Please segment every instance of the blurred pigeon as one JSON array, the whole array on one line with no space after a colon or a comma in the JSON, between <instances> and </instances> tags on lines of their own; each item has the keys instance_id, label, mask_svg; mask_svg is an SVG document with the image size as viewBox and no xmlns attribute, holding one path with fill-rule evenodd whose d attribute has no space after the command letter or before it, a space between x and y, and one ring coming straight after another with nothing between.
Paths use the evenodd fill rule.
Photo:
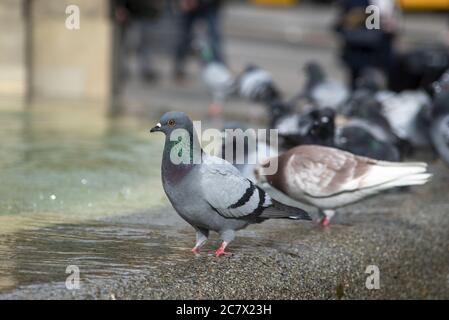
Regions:
<instances>
[{"instance_id":1,"label":"blurred pigeon","mask_svg":"<svg viewBox=\"0 0 449 320\"><path fill-rule=\"evenodd\" d=\"M436 150L443 161L449 166L449 113L440 116L432 121L430 129L430 134L433 146Z\"/></svg>"},{"instance_id":2,"label":"blurred pigeon","mask_svg":"<svg viewBox=\"0 0 449 320\"><path fill-rule=\"evenodd\" d=\"M251 101L263 103L267 105L271 102L277 100L281 98L280 92L273 79L271 75L268 71L264 70L257 66L250 64L245 69L239 77L239 92L241 96Z\"/></svg>"},{"instance_id":3,"label":"blurred pigeon","mask_svg":"<svg viewBox=\"0 0 449 320\"><path fill-rule=\"evenodd\" d=\"M233 240L235 231L244 228L252 223L259 223L271 218L285 218L310 220L309 216L304 210L284 205L273 200L264 191L249 180L242 176L238 170L228 162L220 158L208 155L203 152L194 131L192 122L186 114L179 112L168 112L162 116L159 123L150 132L163 132L166 136L162 162L162 181L165 192L171 203L180 216L195 228L197 235L197 240L192 252L198 252L207 239L210 230L218 232L223 242L215 252L216 257L224 254L226 246ZM181 157L185 161L180 161L177 157Z\"/></svg>"},{"instance_id":4,"label":"blurred pigeon","mask_svg":"<svg viewBox=\"0 0 449 320\"><path fill-rule=\"evenodd\" d=\"M359 75L355 81L355 91L360 91L377 92L385 90L387 87L387 81L385 76L383 72L376 68L371 67L367 67L362 70Z\"/></svg>"},{"instance_id":5,"label":"blurred pigeon","mask_svg":"<svg viewBox=\"0 0 449 320\"><path fill-rule=\"evenodd\" d=\"M344 85L328 79L322 67L317 62L308 62L305 67L304 70L306 74L306 83L304 91L297 98L303 97L318 107L329 107L335 109L349 98L349 90Z\"/></svg>"},{"instance_id":6,"label":"blurred pigeon","mask_svg":"<svg viewBox=\"0 0 449 320\"><path fill-rule=\"evenodd\" d=\"M292 122L290 118L293 114L294 107L291 102L284 101L283 97L269 72L258 67L250 64L245 69L239 78L239 91L241 96L251 101L264 104L268 109L269 119L269 128L288 130Z\"/></svg>"},{"instance_id":7,"label":"blurred pigeon","mask_svg":"<svg viewBox=\"0 0 449 320\"><path fill-rule=\"evenodd\" d=\"M432 87L434 94L435 97L439 97L438 96L446 93L449 92L449 70L446 71L446 72L442 74L439 80L434 83L433 83ZM442 108L446 109L445 107Z\"/></svg>"},{"instance_id":8,"label":"blurred pigeon","mask_svg":"<svg viewBox=\"0 0 449 320\"><path fill-rule=\"evenodd\" d=\"M209 115L215 115L221 113L225 99L235 91L235 80L233 75L226 65L214 58L212 51L204 40L203 41L199 43L200 49L202 65L202 80L208 89L212 97L212 102L209 107Z\"/></svg>"},{"instance_id":9,"label":"blurred pigeon","mask_svg":"<svg viewBox=\"0 0 449 320\"><path fill-rule=\"evenodd\" d=\"M384 132L370 123L357 119L352 119L342 126L338 126L335 135L335 147L350 152L354 154L371 158L378 160L393 161L400 161L401 157L400 151L394 144L390 143L384 135Z\"/></svg>"},{"instance_id":10,"label":"blurred pigeon","mask_svg":"<svg viewBox=\"0 0 449 320\"><path fill-rule=\"evenodd\" d=\"M232 74L228 68L223 63L215 62L210 62L203 67L202 73L202 77L203 81L206 85L212 96L213 101L209 108L209 113L213 115L221 113L225 99L234 91L234 79Z\"/></svg>"},{"instance_id":11,"label":"blurred pigeon","mask_svg":"<svg viewBox=\"0 0 449 320\"><path fill-rule=\"evenodd\" d=\"M406 51L397 55L396 61L389 69L389 88L395 92L399 92L407 90L416 90L420 88L428 90L432 83L437 80L449 67L449 53L446 45L442 43L438 44L435 42L431 44L424 44Z\"/></svg>"},{"instance_id":12,"label":"blurred pigeon","mask_svg":"<svg viewBox=\"0 0 449 320\"><path fill-rule=\"evenodd\" d=\"M378 127L382 128L385 134L389 136L389 140L394 143L399 139L393 132L389 122L382 113L382 106L381 102L377 100L375 95L367 91L357 90L345 104L341 106L340 111L345 116L352 118L360 119L370 123Z\"/></svg>"},{"instance_id":13,"label":"blurred pigeon","mask_svg":"<svg viewBox=\"0 0 449 320\"><path fill-rule=\"evenodd\" d=\"M411 144L406 140L399 137L394 133L389 121L387 119L382 112L383 108L382 104L376 97L379 93L379 91L373 91L365 89L357 89L351 96L349 100L342 105L339 110L344 116L348 117L354 121L358 122L369 129L373 135L385 143L393 145L398 151L400 156L409 155L411 150ZM388 159L378 158L381 160L397 161L400 159Z\"/></svg>"},{"instance_id":14,"label":"blurred pigeon","mask_svg":"<svg viewBox=\"0 0 449 320\"><path fill-rule=\"evenodd\" d=\"M288 149L305 144L316 144L328 146L334 146L335 140L335 124L334 120L335 116L335 112L329 108L318 109L314 108L303 113L298 113L290 117L290 122L288 125L287 129L283 128L279 128L279 134L284 140L284 147Z\"/></svg>"},{"instance_id":15,"label":"blurred pigeon","mask_svg":"<svg viewBox=\"0 0 449 320\"><path fill-rule=\"evenodd\" d=\"M425 184L431 176L427 171L427 163L400 163L380 161L364 157L357 156L347 152L333 148L321 146L304 145L292 149L276 158L272 158L257 169L257 175L261 182L266 182L276 189L295 200L309 204L319 208L323 215L322 224L328 225L337 208L350 204L377 193L395 187ZM277 161L279 170L274 174L265 172L271 161Z\"/></svg>"},{"instance_id":16,"label":"blurred pigeon","mask_svg":"<svg viewBox=\"0 0 449 320\"><path fill-rule=\"evenodd\" d=\"M400 153L397 147L389 141L390 137L379 127L362 119L348 119L342 116L337 116L337 120L344 123L336 123L336 116L334 110L330 108L322 108L318 109L314 109L298 116L299 118L296 123L297 129L285 135L281 130L279 134L284 138L284 147L288 149L299 145L310 144L314 144L338 148L358 155L372 158L377 160L396 161L400 161Z\"/></svg>"},{"instance_id":17,"label":"blurred pigeon","mask_svg":"<svg viewBox=\"0 0 449 320\"><path fill-rule=\"evenodd\" d=\"M270 103L269 108L270 128L274 129L278 129L279 131L288 132L294 131L296 127L294 108L292 104L279 100L275 100Z\"/></svg>"},{"instance_id":18,"label":"blurred pigeon","mask_svg":"<svg viewBox=\"0 0 449 320\"><path fill-rule=\"evenodd\" d=\"M440 78L440 80L434 84L434 97L432 105L430 132L431 141L434 147L444 162L449 166L449 70Z\"/></svg>"},{"instance_id":19,"label":"blurred pigeon","mask_svg":"<svg viewBox=\"0 0 449 320\"><path fill-rule=\"evenodd\" d=\"M382 114L388 121L395 135L404 140L409 142L413 147L425 147L429 145L429 138L427 133L428 129L428 123L426 115L429 111L431 102L429 95L423 91L420 90L416 91L404 91L398 94L390 92L383 92L375 96L382 105Z\"/></svg>"},{"instance_id":20,"label":"blurred pigeon","mask_svg":"<svg viewBox=\"0 0 449 320\"><path fill-rule=\"evenodd\" d=\"M269 142L269 137L263 137L265 141L261 141L260 137L258 137L256 131L239 122L229 122L224 125L223 131L224 133L222 148L221 157L235 166L243 176L247 178L253 182L257 182L254 173L254 171L258 165L268 158L279 155L277 149L271 146ZM238 143L241 143L241 149L236 148Z\"/></svg>"}]
</instances>

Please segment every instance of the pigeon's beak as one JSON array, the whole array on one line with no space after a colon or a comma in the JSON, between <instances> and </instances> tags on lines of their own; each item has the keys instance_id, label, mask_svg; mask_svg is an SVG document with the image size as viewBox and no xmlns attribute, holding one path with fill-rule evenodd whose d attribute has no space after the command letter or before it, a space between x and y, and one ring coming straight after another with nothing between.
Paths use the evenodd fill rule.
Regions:
<instances>
[{"instance_id":1,"label":"pigeon's beak","mask_svg":"<svg viewBox=\"0 0 449 320\"><path fill-rule=\"evenodd\" d=\"M157 123L155 127L154 127L150 130L151 134L152 132L156 132L161 131L161 124L159 123Z\"/></svg>"}]
</instances>

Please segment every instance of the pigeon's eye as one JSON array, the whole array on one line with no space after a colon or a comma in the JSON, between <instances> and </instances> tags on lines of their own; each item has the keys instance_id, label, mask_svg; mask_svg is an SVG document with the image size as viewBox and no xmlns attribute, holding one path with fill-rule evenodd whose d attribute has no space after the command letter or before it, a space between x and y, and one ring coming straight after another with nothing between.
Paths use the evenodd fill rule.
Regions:
<instances>
[{"instance_id":1,"label":"pigeon's eye","mask_svg":"<svg viewBox=\"0 0 449 320\"><path fill-rule=\"evenodd\" d=\"M175 119L171 119L167 122L169 126L174 126L176 123Z\"/></svg>"}]
</instances>

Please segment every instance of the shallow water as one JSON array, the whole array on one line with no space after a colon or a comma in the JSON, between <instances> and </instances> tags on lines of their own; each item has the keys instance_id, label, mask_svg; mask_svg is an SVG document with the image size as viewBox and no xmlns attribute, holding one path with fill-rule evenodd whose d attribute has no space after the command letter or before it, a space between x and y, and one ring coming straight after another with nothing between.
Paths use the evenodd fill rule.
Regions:
<instances>
[{"instance_id":1,"label":"shallow water","mask_svg":"<svg viewBox=\"0 0 449 320\"><path fill-rule=\"evenodd\" d=\"M130 118L109 118L94 105L72 106L56 105L36 105L25 111L20 107L0 110L0 290L26 284L52 281L57 273L52 266L59 268L78 262L104 276L118 268L127 268L120 264L121 254L111 251L114 246L109 243L115 241L103 224L99 225L95 222L107 217L142 211L166 204L160 182L160 163L162 143L162 136L149 134L149 129L154 122L148 119L141 120ZM146 231L116 230L112 232L125 238L144 237ZM102 246L106 240L109 252L95 251L96 246ZM117 262L112 262L105 258L103 266L100 258L104 255L110 255ZM116 246L116 250L127 252L124 247ZM138 269L139 263L128 262ZM93 259L95 263L89 263L89 259Z\"/></svg>"},{"instance_id":2,"label":"shallow water","mask_svg":"<svg viewBox=\"0 0 449 320\"><path fill-rule=\"evenodd\" d=\"M66 268L71 265L79 268L82 285L103 281L118 279L125 282L127 277L137 277L143 270L146 274L153 268L159 267L167 261L181 261L190 257L186 248L177 248L167 240L168 234L178 232L170 229L162 232L158 228L147 226L129 226L100 222L92 222L79 224L61 224L48 226L33 230L25 230L2 236L0 247L2 256L0 286L4 294L10 289L32 285L41 285L55 283L60 283L64 285L67 277ZM42 287L42 295L48 296L49 292L45 292L45 286Z\"/></svg>"}]
</instances>

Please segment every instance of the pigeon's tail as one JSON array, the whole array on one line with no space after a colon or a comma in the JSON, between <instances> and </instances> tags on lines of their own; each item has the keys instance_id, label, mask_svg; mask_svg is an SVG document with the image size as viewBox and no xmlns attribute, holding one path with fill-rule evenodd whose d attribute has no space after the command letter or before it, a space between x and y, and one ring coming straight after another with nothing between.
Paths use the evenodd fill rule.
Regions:
<instances>
[{"instance_id":1,"label":"pigeon's tail","mask_svg":"<svg viewBox=\"0 0 449 320\"><path fill-rule=\"evenodd\" d=\"M361 187L377 192L383 191L391 188L425 184L433 176L427 170L427 164L418 162L409 162L399 163L382 161L378 161L368 172L359 184Z\"/></svg>"},{"instance_id":2,"label":"pigeon's tail","mask_svg":"<svg viewBox=\"0 0 449 320\"><path fill-rule=\"evenodd\" d=\"M265 209L260 216L261 218L272 219L284 219L305 220L312 220L309 214L301 208L289 206L275 200L271 199L273 205Z\"/></svg>"}]
</instances>

